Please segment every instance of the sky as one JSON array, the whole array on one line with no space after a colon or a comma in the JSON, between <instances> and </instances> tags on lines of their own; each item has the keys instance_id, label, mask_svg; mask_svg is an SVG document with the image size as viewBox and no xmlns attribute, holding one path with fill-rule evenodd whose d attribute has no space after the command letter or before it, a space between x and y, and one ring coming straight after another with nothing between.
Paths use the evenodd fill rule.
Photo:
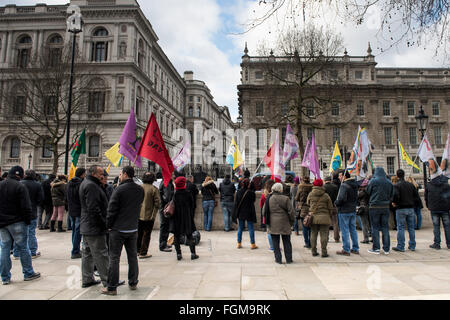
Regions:
<instances>
[{"instance_id":1,"label":"sky","mask_svg":"<svg viewBox=\"0 0 450 320\"><path fill-rule=\"evenodd\" d=\"M262 25L244 34L246 23L251 19L260 15L264 8L259 5L259 0L142 0L138 2L159 38L159 44L182 77L186 70L194 71L194 79L205 81L218 105L229 107L232 118L235 122L238 115L237 87L240 83L240 65L246 41L248 43L249 55L257 55L257 48L262 41L269 43L275 40L279 30L286 22L286 12L282 11ZM425 46L407 48L404 44L381 53L379 47L385 44L377 33L377 24L379 20L379 12L376 7L369 13L368 18L360 27L350 23L342 25L329 8L322 8L322 11L314 12L306 10L306 20L330 27L343 35L345 47L349 55L361 56L366 55L369 40L379 67L444 67L443 63L434 57L434 50ZM64 4L69 1L47 0L32 1L28 0L0 0L0 7L7 4L26 5L33 5L37 3ZM296 17L296 22L302 26L303 17Z\"/></svg>"}]
</instances>

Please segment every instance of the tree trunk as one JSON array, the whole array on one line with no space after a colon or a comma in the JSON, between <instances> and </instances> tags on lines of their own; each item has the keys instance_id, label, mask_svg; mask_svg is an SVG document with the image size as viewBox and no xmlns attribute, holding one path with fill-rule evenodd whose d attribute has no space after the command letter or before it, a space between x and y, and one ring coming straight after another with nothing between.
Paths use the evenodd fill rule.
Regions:
<instances>
[{"instance_id":1,"label":"tree trunk","mask_svg":"<svg viewBox=\"0 0 450 320\"><path fill-rule=\"evenodd\" d=\"M57 143L53 145L53 174L57 175L58 174L59 164L58 148L58 144Z\"/></svg>"}]
</instances>

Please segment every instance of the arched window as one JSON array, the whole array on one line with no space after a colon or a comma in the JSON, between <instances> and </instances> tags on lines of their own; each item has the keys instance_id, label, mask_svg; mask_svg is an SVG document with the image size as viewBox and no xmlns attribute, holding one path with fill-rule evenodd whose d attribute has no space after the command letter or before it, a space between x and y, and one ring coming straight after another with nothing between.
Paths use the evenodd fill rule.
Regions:
<instances>
[{"instance_id":1,"label":"arched window","mask_svg":"<svg viewBox=\"0 0 450 320\"><path fill-rule=\"evenodd\" d=\"M193 108L191 105L188 110L188 115L189 117L193 117Z\"/></svg>"},{"instance_id":2,"label":"arched window","mask_svg":"<svg viewBox=\"0 0 450 320\"><path fill-rule=\"evenodd\" d=\"M95 135L89 137L89 147L88 156L91 157L98 157L100 152L100 141L99 136Z\"/></svg>"},{"instance_id":3,"label":"arched window","mask_svg":"<svg viewBox=\"0 0 450 320\"><path fill-rule=\"evenodd\" d=\"M201 117L201 107L197 107L197 117Z\"/></svg>"},{"instance_id":4,"label":"arched window","mask_svg":"<svg viewBox=\"0 0 450 320\"><path fill-rule=\"evenodd\" d=\"M108 45L107 39L103 38L108 36L108 31L104 28L98 28L93 34L93 38L91 56L91 61L100 62L107 61Z\"/></svg>"},{"instance_id":5,"label":"arched window","mask_svg":"<svg viewBox=\"0 0 450 320\"><path fill-rule=\"evenodd\" d=\"M30 36L26 35L24 35L18 39L17 50L17 67L22 68L26 68L28 65L30 61L31 56L32 40Z\"/></svg>"},{"instance_id":6,"label":"arched window","mask_svg":"<svg viewBox=\"0 0 450 320\"><path fill-rule=\"evenodd\" d=\"M10 143L10 158L15 159L16 159L20 157L20 149L21 143L19 138L17 137L12 137Z\"/></svg>"},{"instance_id":7,"label":"arched window","mask_svg":"<svg viewBox=\"0 0 450 320\"><path fill-rule=\"evenodd\" d=\"M52 150L52 146L48 140L44 140L42 147L42 158L52 158L52 154L53 154Z\"/></svg>"},{"instance_id":8,"label":"arched window","mask_svg":"<svg viewBox=\"0 0 450 320\"><path fill-rule=\"evenodd\" d=\"M63 46L63 38L58 34L51 36L48 41L48 66L53 67L60 63L61 61Z\"/></svg>"}]
</instances>

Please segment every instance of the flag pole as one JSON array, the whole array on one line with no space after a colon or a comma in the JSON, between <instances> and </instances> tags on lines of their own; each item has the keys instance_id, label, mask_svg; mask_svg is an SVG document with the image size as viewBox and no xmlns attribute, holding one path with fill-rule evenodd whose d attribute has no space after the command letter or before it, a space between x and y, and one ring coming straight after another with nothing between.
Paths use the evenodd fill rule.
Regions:
<instances>
[{"instance_id":1,"label":"flag pole","mask_svg":"<svg viewBox=\"0 0 450 320\"><path fill-rule=\"evenodd\" d=\"M252 181L253 180L255 176L262 164L264 160L263 158L260 163L256 169L250 181Z\"/></svg>"}]
</instances>

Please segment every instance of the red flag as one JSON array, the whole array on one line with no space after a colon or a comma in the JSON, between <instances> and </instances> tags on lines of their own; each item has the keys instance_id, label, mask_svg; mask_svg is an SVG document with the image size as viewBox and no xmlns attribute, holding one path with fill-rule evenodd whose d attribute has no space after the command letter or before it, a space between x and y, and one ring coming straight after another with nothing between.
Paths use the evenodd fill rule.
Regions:
<instances>
[{"instance_id":1,"label":"red flag","mask_svg":"<svg viewBox=\"0 0 450 320\"><path fill-rule=\"evenodd\" d=\"M137 154L158 164L161 168L163 177L164 184L166 188L171 178L171 175L174 170L174 167L172 161L166 148L158 125L155 117L152 112L150 119L148 123L143 137Z\"/></svg>"},{"instance_id":2,"label":"red flag","mask_svg":"<svg viewBox=\"0 0 450 320\"><path fill-rule=\"evenodd\" d=\"M264 161L267 166L270 170L272 172L273 172L274 154L272 151L272 150L274 146L272 143L272 145L269 149L265 157L264 156Z\"/></svg>"}]
</instances>

